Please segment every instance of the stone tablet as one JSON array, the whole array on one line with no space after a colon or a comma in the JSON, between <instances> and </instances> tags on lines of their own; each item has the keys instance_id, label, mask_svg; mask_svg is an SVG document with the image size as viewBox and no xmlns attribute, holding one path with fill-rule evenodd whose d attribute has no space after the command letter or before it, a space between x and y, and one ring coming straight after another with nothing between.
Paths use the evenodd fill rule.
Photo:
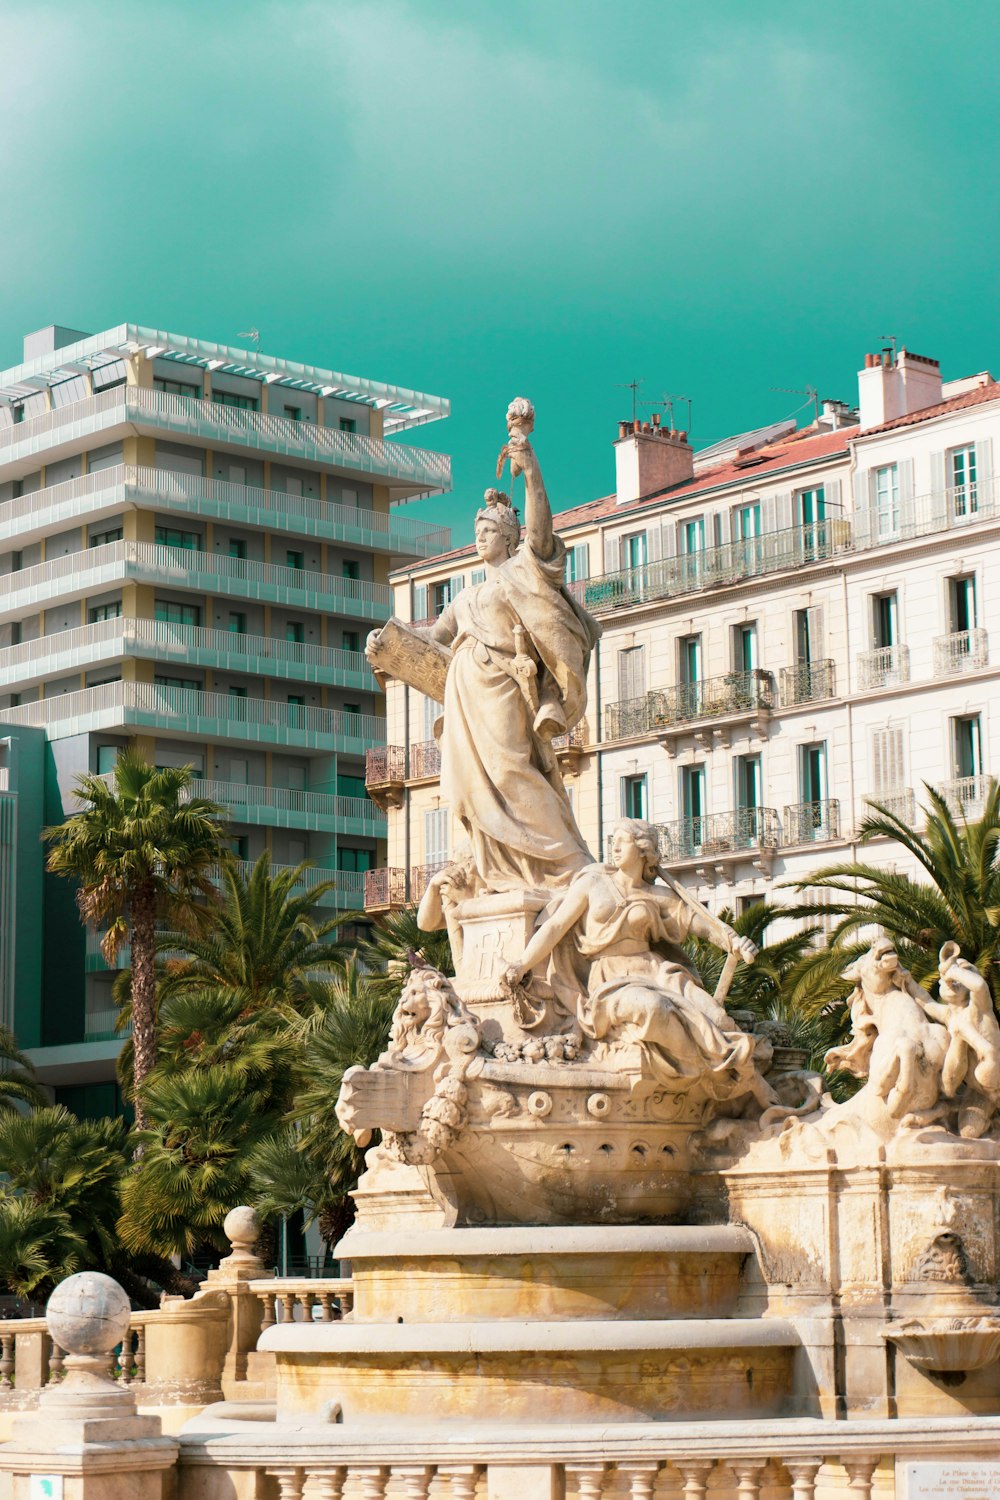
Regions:
<instances>
[{"instance_id":1,"label":"stone tablet","mask_svg":"<svg viewBox=\"0 0 1000 1500\"><path fill-rule=\"evenodd\" d=\"M911 1462L901 1465L902 1482L898 1500L995 1500L1000 1494L1000 1462L992 1461L981 1462L957 1459L932 1462Z\"/></svg>"}]
</instances>

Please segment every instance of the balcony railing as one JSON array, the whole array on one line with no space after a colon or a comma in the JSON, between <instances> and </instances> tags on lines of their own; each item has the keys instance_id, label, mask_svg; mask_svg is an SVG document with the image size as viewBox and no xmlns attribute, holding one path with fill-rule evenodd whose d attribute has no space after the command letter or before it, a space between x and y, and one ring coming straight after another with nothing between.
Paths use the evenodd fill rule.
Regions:
<instances>
[{"instance_id":1,"label":"balcony railing","mask_svg":"<svg viewBox=\"0 0 1000 1500\"><path fill-rule=\"evenodd\" d=\"M944 798L955 815L974 819L981 815L983 805L988 795L992 777L981 775L972 775L940 783L939 788Z\"/></svg>"},{"instance_id":2,"label":"balcony railing","mask_svg":"<svg viewBox=\"0 0 1000 1500\"><path fill-rule=\"evenodd\" d=\"M360 434L228 406L222 403L136 387L118 387L0 429L0 453L9 459L24 458L53 446L61 439L68 442L130 422L143 430L166 431L324 464L352 473L391 480L416 490L448 490L451 486L450 459L445 455Z\"/></svg>"},{"instance_id":3,"label":"balcony railing","mask_svg":"<svg viewBox=\"0 0 1000 1500\"><path fill-rule=\"evenodd\" d=\"M110 728L145 726L187 736L228 739L248 743L286 744L306 749L360 754L385 736L385 720L369 715L138 682L116 681L0 711L0 722L38 726L46 729L52 738Z\"/></svg>"},{"instance_id":4,"label":"balcony railing","mask_svg":"<svg viewBox=\"0 0 1000 1500\"><path fill-rule=\"evenodd\" d=\"M868 815L877 814L878 808L882 808L910 827L915 826L917 813L915 794L912 788L897 788L880 794L870 793L864 798Z\"/></svg>"},{"instance_id":5,"label":"balcony railing","mask_svg":"<svg viewBox=\"0 0 1000 1500\"><path fill-rule=\"evenodd\" d=\"M710 717L718 717L752 712L761 708L770 709L773 705L773 692L770 673L758 670L744 673L732 673L691 683L679 684L662 692L662 701L657 718L658 725L666 725Z\"/></svg>"},{"instance_id":6,"label":"balcony railing","mask_svg":"<svg viewBox=\"0 0 1000 1500\"><path fill-rule=\"evenodd\" d=\"M906 682L910 680L910 658L909 647L904 644L895 644L862 653L858 658L858 685L861 691Z\"/></svg>"},{"instance_id":7,"label":"balcony railing","mask_svg":"<svg viewBox=\"0 0 1000 1500\"><path fill-rule=\"evenodd\" d=\"M392 745L379 745L366 750L365 777L367 786L384 786L390 784L403 783L406 775L406 754L404 746Z\"/></svg>"},{"instance_id":8,"label":"balcony railing","mask_svg":"<svg viewBox=\"0 0 1000 1500\"><path fill-rule=\"evenodd\" d=\"M580 603L592 612L598 614L779 571L797 568L808 562L820 560L851 549L850 524L837 517L807 526L790 528L767 535L704 550L574 582L567 586Z\"/></svg>"},{"instance_id":9,"label":"balcony railing","mask_svg":"<svg viewBox=\"0 0 1000 1500\"><path fill-rule=\"evenodd\" d=\"M65 527L78 518L96 519L136 505L163 511L176 511L345 543L399 555L430 557L450 548L450 529L400 515L324 501L316 498L145 466L117 465L25 494L0 504L0 542L17 539L20 544L52 527Z\"/></svg>"},{"instance_id":10,"label":"balcony railing","mask_svg":"<svg viewBox=\"0 0 1000 1500\"><path fill-rule=\"evenodd\" d=\"M58 632L0 650L0 686L15 685L127 656L170 661L344 687L375 692L375 681L363 652L351 652L269 637L147 619L120 617Z\"/></svg>"},{"instance_id":11,"label":"balcony railing","mask_svg":"<svg viewBox=\"0 0 1000 1500\"><path fill-rule=\"evenodd\" d=\"M388 619L391 608L391 591L388 585L205 552L150 543L123 540L73 553L0 577L0 610L9 615L21 610L50 606L56 599L67 599L97 592L129 580L272 602L310 609L329 610L374 620Z\"/></svg>"},{"instance_id":12,"label":"balcony railing","mask_svg":"<svg viewBox=\"0 0 1000 1500\"><path fill-rule=\"evenodd\" d=\"M408 870L398 867L388 867L366 871L364 879L364 905L366 910L392 909L411 904L416 905L422 899L430 879L448 861L441 861L428 864L413 866Z\"/></svg>"},{"instance_id":13,"label":"balcony railing","mask_svg":"<svg viewBox=\"0 0 1000 1500\"><path fill-rule=\"evenodd\" d=\"M867 504L867 496L857 507L853 519L855 550L861 550L907 540L941 531L965 528L979 521L995 519L1000 515L1000 485L995 475L993 478L929 493L902 504L892 513L880 512Z\"/></svg>"},{"instance_id":14,"label":"balcony railing","mask_svg":"<svg viewBox=\"0 0 1000 1500\"><path fill-rule=\"evenodd\" d=\"M746 807L725 812L682 819L658 827L663 855L667 862L698 857L707 858L750 850L770 851L779 847L781 832L777 809L765 807Z\"/></svg>"},{"instance_id":15,"label":"balcony railing","mask_svg":"<svg viewBox=\"0 0 1000 1500\"><path fill-rule=\"evenodd\" d=\"M662 706L663 693L651 692L637 698L607 703L604 708L603 721L605 742L635 737L652 732L656 726Z\"/></svg>"},{"instance_id":16,"label":"balcony railing","mask_svg":"<svg viewBox=\"0 0 1000 1500\"><path fill-rule=\"evenodd\" d=\"M937 676L955 675L985 667L988 663L988 635L984 628L954 632L934 640L934 669Z\"/></svg>"},{"instance_id":17,"label":"balcony railing","mask_svg":"<svg viewBox=\"0 0 1000 1500\"><path fill-rule=\"evenodd\" d=\"M434 739L411 744L409 751L409 779L419 779L440 776L441 756L439 743Z\"/></svg>"},{"instance_id":18,"label":"balcony railing","mask_svg":"<svg viewBox=\"0 0 1000 1500\"><path fill-rule=\"evenodd\" d=\"M319 831L342 831L347 823L369 825L370 836L377 837L385 831L385 815L368 798L214 779L196 778L190 785L181 800L197 797L220 803L237 821L273 826L312 829ZM115 773L111 770L98 778L111 788L115 782Z\"/></svg>"},{"instance_id":19,"label":"balcony railing","mask_svg":"<svg viewBox=\"0 0 1000 1500\"><path fill-rule=\"evenodd\" d=\"M784 808L782 844L789 845L823 842L840 838L840 805L838 800L833 799L789 805Z\"/></svg>"},{"instance_id":20,"label":"balcony railing","mask_svg":"<svg viewBox=\"0 0 1000 1500\"><path fill-rule=\"evenodd\" d=\"M780 669L780 688L782 705L786 707L832 697L835 692L835 662L829 658L813 662L805 662Z\"/></svg>"}]
</instances>

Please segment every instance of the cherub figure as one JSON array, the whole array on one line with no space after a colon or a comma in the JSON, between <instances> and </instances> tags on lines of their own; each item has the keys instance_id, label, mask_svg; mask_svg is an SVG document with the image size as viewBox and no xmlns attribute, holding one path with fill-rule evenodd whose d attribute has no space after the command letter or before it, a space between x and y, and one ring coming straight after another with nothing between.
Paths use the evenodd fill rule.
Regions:
<instances>
[{"instance_id":1,"label":"cherub figure","mask_svg":"<svg viewBox=\"0 0 1000 1500\"><path fill-rule=\"evenodd\" d=\"M456 846L453 860L433 875L429 881L419 905L417 919L419 928L424 932L447 930L455 967L460 968L463 955L463 932L458 917L458 907L461 902L480 893L483 888L477 874L472 846L470 840L462 840Z\"/></svg>"},{"instance_id":2,"label":"cherub figure","mask_svg":"<svg viewBox=\"0 0 1000 1500\"><path fill-rule=\"evenodd\" d=\"M958 943L948 942L941 948L939 956L939 1002L925 1001L924 1008L930 1017L946 1026L948 1042L942 1069L941 1090L949 1098L955 1098L964 1089L959 1105L959 1133L965 1138L976 1139L984 1134L1000 1101L1000 1030L995 1015L989 985L974 965L961 957Z\"/></svg>"}]
</instances>

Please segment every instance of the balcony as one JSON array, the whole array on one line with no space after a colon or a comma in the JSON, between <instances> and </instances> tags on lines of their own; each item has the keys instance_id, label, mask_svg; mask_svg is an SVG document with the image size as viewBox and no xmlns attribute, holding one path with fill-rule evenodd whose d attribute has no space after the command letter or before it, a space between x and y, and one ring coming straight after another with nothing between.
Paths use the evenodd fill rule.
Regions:
<instances>
[{"instance_id":1,"label":"balcony","mask_svg":"<svg viewBox=\"0 0 1000 1500\"><path fill-rule=\"evenodd\" d=\"M388 484L405 495L451 489L451 460L443 454L336 429L145 388L125 386L112 389L0 429L0 460L11 477L37 466L38 456L44 452L48 462L80 450L92 438L101 434L105 443L135 433L182 435L217 449L243 451L250 448L264 455L277 454L312 465L328 467L363 481Z\"/></svg>"},{"instance_id":2,"label":"balcony","mask_svg":"<svg viewBox=\"0 0 1000 1500\"><path fill-rule=\"evenodd\" d=\"M841 518L832 518L807 526L790 528L766 535L651 563L574 582L567 586L578 602L597 615L734 583L774 572L787 571L852 550L851 525Z\"/></svg>"},{"instance_id":3,"label":"balcony","mask_svg":"<svg viewBox=\"0 0 1000 1500\"><path fill-rule=\"evenodd\" d=\"M404 747L396 745L380 745L367 749L365 763L365 781L370 798L384 809L402 807L404 786L406 776L406 753Z\"/></svg>"},{"instance_id":4,"label":"balcony","mask_svg":"<svg viewBox=\"0 0 1000 1500\"><path fill-rule=\"evenodd\" d=\"M874 814L881 808L911 828L915 826L917 819L917 809L914 791L910 788L896 788L884 793L869 793L864 799L869 815Z\"/></svg>"},{"instance_id":5,"label":"balcony","mask_svg":"<svg viewBox=\"0 0 1000 1500\"><path fill-rule=\"evenodd\" d=\"M869 690L908 682L910 678L910 655L908 646L901 643L871 650L858 656L858 686L860 690Z\"/></svg>"},{"instance_id":6,"label":"balcony","mask_svg":"<svg viewBox=\"0 0 1000 1500\"><path fill-rule=\"evenodd\" d=\"M790 667L782 668L780 672L780 691L782 707L787 707L830 698L835 695L835 663L830 658L813 662L802 662Z\"/></svg>"},{"instance_id":7,"label":"balcony","mask_svg":"<svg viewBox=\"0 0 1000 1500\"><path fill-rule=\"evenodd\" d=\"M430 557L450 548L450 530L394 513L361 509L297 495L144 466L118 465L0 503L0 544L25 546L50 531L64 529L84 519L93 523L133 506L175 512L320 539L400 557Z\"/></svg>"},{"instance_id":8,"label":"balcony","mask_svg":"<svg viewBox=\"0 0 1000 1500\"><path fill-rule=\"evenodd\" d=\"M834 841L840 839L840 805L837 799L788 805L784 809L782 844L786 846Z\"/></svg>"},{"instance_id":9,"label":"balcony","mask_svg":"<svg viewBox=\"0 0 1000 1500\"><path fill-rule=\"evenodd\" d=\"M558 762L569 772L576 772L584 756L588 733L588 726L586 720L582 719L568 733L554 737L551 743Z\"/></svg>"},{"instance_id":10,"label":"balcony","mask_svg":"<svg viewBox=\"0 0 1000 1500\"><path fill-rule=\"evenodd\" d=\"M408 779L412 781L439 777L441 767L441 757L440 746L437 740L432 739L427 741L417 742L410 745L409 754Z\"/></svg>"},{"instance_id":11,"label":"balcony","mask_svg":"<svg viewBox=\"0 0 1000 1500\"><path fill-rule=\"evenodd\" d=\"M167 587L338 614L373 622L385 622L391 613L391 590L387 585L216 554L149 543L123 540L79 551L0 577L0 620L12 619L35 610L95 594L128 582L143 582Z\"/></svg>"},{"instance_id":12,"label":"balcony","mask_svg":"<svg viewBox=\"0 0 1000 1500\"><path fill-rule=\"evenodd\" d=\"M954 816L974 821L982 815L983 806L988 795L993 777L981 775L971 775L940 783L939 788Z\"/></svg>"},{"instance_id":13,"label":"balcony","mask_svg":"<svg viewBox=\"0 0 1000 1500\"><path fill-rule=\"evenodd\" d=\"M952 676L979 669L988 665L988 635L985 629L978 628L954 632L934 639L934 674L939 677Z\"/></svg>"},{"instance_id":14,"label":"balcony","mask_svg":"<svg viewBox=\"0 0 1000 1500\"><path fill-rule=\"evenodd\" d=\"M313 792L295 789L198 778L192 782L185 800L195 797L205 798L224 806L233 821L254 825L282 827L383 839L386 833L385 816L369 798ZM111 788L114 784L114 772L107 772L100 779Z\"/></svg>"},{"instance_id":15,"label":"balcony","mask_svg":"<svg viewBox=\"0 0 1000 1500\"><path fill-rule=\"evenodd\" d=\"M0 690L26 688L47 678L130 657L249 673L266 677L333 686L370 693L375 691L375 682L364 654L291 642L283 639L131 617L122 617L62 631L0 650Z\"/></svg>"},{"instance_id":16,"label":"balcony","mask_svg":"<svg viewBox=\"0 0 1000 1500\"><path fill-rule=\"evenodd\" d=\"M691 863L701 868L734 863L750 855L757 868L769 873L775 849L780 845L780 823L776 809L765 807L745 807L721 813L688 818L658 826L664 859L667 864Z\"/></svg>"},{"instance_id":17,"label":"balcony","mask_svg":"<svg viewBox=\"0 0 1000 1500\"><path fill-rule=\"evenodd\" d=\"M675 753L678 740L689 733L708 750L715 743L728 747L735 729L746 728L757 737L765 737L774 695L771 675L759 669L748 673L734 673L676 686L663 691L656 720L661 742L670 754Z\"/></svg>"},{"instance_id":18,"label":"balcony","mask_svg":"<svg viewBox=\"0 0 1000 1500\"><path fill-rule=\"evenodd\" d=\"M367 912L385 911L418 904L426 890L429 880L436 872L444 867L446 861L410 867L409 871L398 867L381 868L367 871L364 878L364 907Z\"/></svg>"},{"instance_id":19,"label":"balcony","mask_svg":"<svg viewBox=\"0 0 1000 1500\"><path fill-rule=\"evenodd\" d=\"M651 692L638 698L622 700L605 704L603 718L603 737L606 742L638 737L652 733L657 726L663 693Z\"/></svg>"},{"instance_id":20,"label":"balcony","mask_svg":"<svg viewBox=\"0 0 1000 1500\"><path fill-rule=\"evenodd\" d=\"M44 727L49 739L107 730L159 730L175 738L188 738L250 745L279 745L311 752L362 755L374 743L384 742L385 720L374 716L138 682L116 681L0 711L0 722Z\"/></svg>"},{"instance_id":21,"label":"balcony","mask_svg":"<svg viewBox=\"0 0 1000 1500\"><path fill-rule=\"evenodd\" d=\"M995 520L1000 514L1000 482L995 477L926 494L900 505L894 515L887 517L866 506L859 508L853 518L856 550L889 545L938 532L964 529L983 520Z\"/></svg>"}]
</instances>

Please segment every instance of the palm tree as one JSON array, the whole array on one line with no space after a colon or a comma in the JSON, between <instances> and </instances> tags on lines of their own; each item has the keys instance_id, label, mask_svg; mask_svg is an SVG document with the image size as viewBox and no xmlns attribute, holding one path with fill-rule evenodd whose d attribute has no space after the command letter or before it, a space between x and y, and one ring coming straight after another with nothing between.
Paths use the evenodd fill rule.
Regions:
<instances>
[{"instance_id":1,"label":"palm tree","mask_svg":"<svg viewBox=\"0 0 1000 1500\"><path fill-rule=\"evenodd\" d=\"M92 925L109 924L100 947L111 964L127 940L131 947L131 1011L133 1030L136 1116L142 1124L142 1104L138 1089L156 1061L156 921L158 913L186 923L197 899L215 895L209 874L223 854L223 810L212 802L188 795L193 780L190 767L154 770L135 748L129 748L117 759L111 787L98 776L88 774L77 777L76 796L91 805L43 834L51 844L48 869L78 881L77 901L83 920Z\"/></svg>"},{"instance_id":2,"label":"palm tree","mask_svg":"<svg viewBox=\"0 0 1000 1500\"><path fill-rule=\"evenodd\" d=\"M889 808L872 802L858 832L863 844L886 837L904 848L929 877L925 880L867 863L845 863L828 866L799 883L799 889L816 888L837 892L841 898L830 903L824 910L841 918L833 931L832 962L843 969L860 949L855 937L864 926L877 925L894 937L901 958L920 983L930 987L936 982L939 949L948 940L958 941L963 955L988 979L996 1009L1000 995L997 961L1000 949L1000 784L991 778L979 819L958 821L945 797L928 785L925 829L919 833ZM794 908L797 915L810 915L810 908Z\"/></svg>"},{"instance_id":3,"label":"palm tree","mask_svg":"<svg viewBox=\"0 0 1000 1500\"><path fill-rule=\"evenodd\" d=\"M7 1027L0 1023L0 1115L21 1113L25 1104L30 1108L44 1107L48 1102L48 1097L38 1080L34 1068L25 1054L18 1049L15 1034Z\"/></svg>"},{"instance_id":4,"label":"palm tree","mask_svg":"<svg viewBox=\"0 0 1000 1500\"><path fill-rule=\"evenodd\" d=\"M445 931L426 932L419 928L417 921L417 907L409 906L382 915L373 924L370 936L358 944L358 952L375 979L399 990L401 971L410 967L410 955L417 953L423 956L424 961L449 976L455 972L449 937Z\"/></svg>"}]
</instances>

